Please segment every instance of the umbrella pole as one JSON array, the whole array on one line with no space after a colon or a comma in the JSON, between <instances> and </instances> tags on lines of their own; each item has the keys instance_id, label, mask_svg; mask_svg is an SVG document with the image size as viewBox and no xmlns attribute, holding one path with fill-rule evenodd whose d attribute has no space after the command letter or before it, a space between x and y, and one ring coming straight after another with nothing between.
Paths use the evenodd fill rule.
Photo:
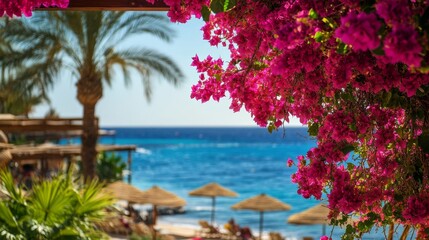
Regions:
<instances>
[{"instance_id":1,"label":"umbrella pole","mask_svg":"<svg viewBox=\"0 0 429 240\"><path fill-rule=\"evenodd\" d=\"M212 209L211 218L211 222L212 226L214 224L215 212L215 198L216 197L212 196Z\"/></svg>"},{"instance_id":2,"label":"umbrella pole","mask_svg":"<svg viewBox=\"0 0 429 240\"><path fill-rule=\"evenodd\" d=\"M260 221L259 225L260 223L259 230L259 239L261 240L262 238L263 222L263 211L260 211Z\"/></svg>"},{"instance_id":3,"label":"umbrella pole","mask_svg":"<svg viewBox=\"0 0 429 240\"><path fill-rule=\"evenodd\" d=\"M321 236L325 236L326 234L326 226L324 223L323 225L322 231L323 235Z\"/></svg>"},{"instance_id":4,"label":"umbrella pole","mask_svg":"<svg viewBox=\"0 0 429 240\"><path fill-rule=\"evenodd\" d=\"M155 205L153 205L153 219L152 228L153 232L152 239L155 240L156 240L156 232L155 228L157 217L157 206Z\"/></svg>"}]
</instances>

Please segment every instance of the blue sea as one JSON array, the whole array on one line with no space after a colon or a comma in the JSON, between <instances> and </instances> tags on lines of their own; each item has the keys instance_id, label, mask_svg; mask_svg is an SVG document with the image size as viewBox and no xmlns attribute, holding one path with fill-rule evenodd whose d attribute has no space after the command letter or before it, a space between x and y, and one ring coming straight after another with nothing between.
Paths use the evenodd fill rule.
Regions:
<instances>
[{"instance_id":1,"label":"blue sea","mask_svg":"<svg viewBox=\"0 0 429 240\"><path fill-rule=\"evenodd\" d=\"M322 233L322 225L306 226L288 224L286 220L290 215L304 210L315 205L320 202L313 199L305 199L297 193L297 186L291 182L291 175L296 171L295 167L287 167L286 162L288 158L296 159L297 155L305 155L308 150L316 145L316 141L308 136L307 128L286 128L270 133L264 128L250 127L234 128L230 127L226 128L211 127L207 128L188 128L158 127L154 128L102 128L116 131L115 137L101 137L101 143L134 144L138 146L137 151L133 153L132 174L132 184L143 190L157 185L184 198L187 202L185 214L161 216L159 220L163 222L197 226L200 219L210 221L211 207L211 199L202 197L190 197L189 192L210 182L216 182L238 193L239 197L233 198L216 197L216 211L215 224L222 227L231 217L241 226L249 226L257 236L259 227L259 213L247 210L235 211L230 207L240 201L263 193L276 198L292 206L291 211L279 212L265 212L264 217L264 233L275 231L289 237L299 238L303 236L309 236L318 239ZM328 236L332 231L333 239L339 239L344 229L338 228L332 229L329 225L326 229ZM381 230L363 239L383 239Z\"/></svg>"}]
</instances>

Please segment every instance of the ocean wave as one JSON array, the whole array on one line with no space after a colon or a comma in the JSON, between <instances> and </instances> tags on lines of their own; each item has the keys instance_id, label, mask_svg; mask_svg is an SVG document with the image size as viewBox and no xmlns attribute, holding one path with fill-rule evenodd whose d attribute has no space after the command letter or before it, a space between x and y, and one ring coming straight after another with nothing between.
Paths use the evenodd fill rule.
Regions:
<instances>
[{"instance_id":1,"label":"ocean wave","mask_svg":"<svg viewBox=\"0 0 429 240\"><path fill-rule=\"evenodd\" d=\"M196 207L187 208L187 210L194 211L212 211L212 207L210 206L194 206Z\"/></svg>"},{"instance_id":2,"label":"ocean wave","mask_svg":"<svg viewBox=\"0 0 429 240\"><path fill-rule=\"evenodd\" d=\"M142 147L138 147L136 150L137 153L145 155L149 155L153 153L149 150Z\"/></svg>"}]
</instances>

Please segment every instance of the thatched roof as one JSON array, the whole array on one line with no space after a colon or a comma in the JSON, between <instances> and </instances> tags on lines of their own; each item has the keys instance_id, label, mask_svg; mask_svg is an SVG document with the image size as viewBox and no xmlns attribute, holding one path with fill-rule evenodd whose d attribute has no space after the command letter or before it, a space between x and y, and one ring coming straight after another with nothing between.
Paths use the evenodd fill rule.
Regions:
<instances>
[{"instance_id":1,"label":"thatched roof","mask_svg":"<svg viewBox=\"0 0 429 240\"><path fill-rule=\"evenodd\" d=\"M141 190L133 186L122 181L118 181L107 185L104 189L104 191L108 193L113 195L113 197L118 199L120 200L124 200L129 202L138 203L142 203L138 200L144 192Z\"/></svg>"},{"instance_id":2,"label":"thatched roof","mask_svg":"<svg viewBox=\"0 0 429 240\"><path fill-rule=\"evenodd\" d=\"M225 197L236 197L238 194L235 192L220 185L216 183L210 183L201 187L190 192L189 191L189 195L193 196L212 197L222 196Z\"/></svg>"},{"instance_id":3,"label":"thatched roof","mask_svg":"<svg viewBox=\"0 0 429 240\"><path fill-rule=\"evenodd\" d=\"M281 211L290 210L291 206L282 202L279 200L275 198L269 196L265 194L261 194L256 196L242 201L232 206L232 209L239 210L251 210L264 212L265 211Z\"/></svg>"},{"instance_id":4,"label":"thatched roof","mask_svg":"<svg viewBox=\"0 0 429 240\"><path fill-rule=\"evenodd\" d=\"M186 205L186 201L178 196L157 186L153 186L153 187L145 191L144 190L144 194L139 196L138 202L141 203L146 204L150 204L158 206L174 207L178 207Z\"/></svg>"},{"instance_id":5,"label":"thatched roof","mask_svg":"<svg viewBox=\"0 0 429 240\"><path fill-rule=\"evenodd\" d=\"M305 210L299 213L294 214L289 217L287 221L288 223L297 224L309 225L316 224L329 224L330 222L328 219L329 209L326 205L319 204L315 206Z\"/></svg>"}]
</instances>

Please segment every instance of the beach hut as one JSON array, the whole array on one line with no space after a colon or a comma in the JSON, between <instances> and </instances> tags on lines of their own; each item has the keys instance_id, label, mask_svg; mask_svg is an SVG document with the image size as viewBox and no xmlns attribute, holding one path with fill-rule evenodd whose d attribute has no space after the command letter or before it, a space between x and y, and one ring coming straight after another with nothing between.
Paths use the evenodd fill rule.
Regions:
<instances>
[{"instance_id":1,"label":"beach hut","mask_svg":"<svg viewBox=\"0 0 429 240\"><path fill-rule=\"evenodd\" d=\"M249 210L258 211L260 212L259 231L259 238L260 240L262 236L263 224L263 213L269 211L286 211L291 209L290 205L284 203L277 199L272 197L265 194L261 194L242 201L232 206L232 209L237 210Z\"/></svg>"},{"instance_id":2,"label":"beach hut","mask_svg":"<svg viewBox=\"0 0 429 240\"><path fill-rule=\"evenodd\" d=\"M328 220L329 209L326 205L320 204L316 205L303 211L292 215L287 219L287 222L291 224L304 225L316 225L320 224L323 225L322 234L323 235L325 235L326 231L326 227L330 222L329 218Z\"/></svg>"},{"instance_id":3,"label":"beach hut","mask_svg":"<svg viewBox=\"0 0 429 240\"><path fill-rule=\"evenodd\" d=\"M217 183L212 182L205 185L190 192L189 193L190 196L205 197L212 197L211 223L212 224L214 223L215 213L215 206L216 200L215 202L216 197L235 197L239 195L235 192L222 186Z\"/></svg>"}]
</instances>

